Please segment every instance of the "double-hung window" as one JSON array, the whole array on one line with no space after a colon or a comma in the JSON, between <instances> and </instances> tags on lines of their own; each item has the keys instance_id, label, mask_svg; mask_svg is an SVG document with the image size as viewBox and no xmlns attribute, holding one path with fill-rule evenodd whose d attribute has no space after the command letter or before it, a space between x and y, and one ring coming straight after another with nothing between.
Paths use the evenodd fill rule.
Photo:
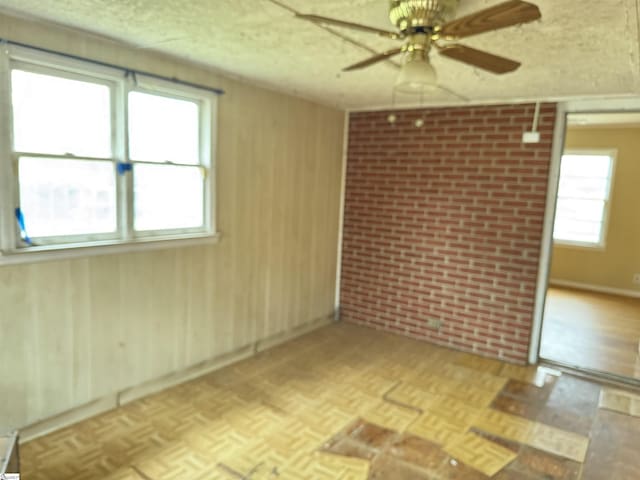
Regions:
<instances>
[{"instance_id":1,"label":"double-hung window","mask_svg":"<svg viewBox=\"0 0 640 480\"><path fill-rule=\"evenodd\" d=\"M615 160L615 151L566 151L562 158L554 231L554 241L558 244L603 248L605 244L609 212L611 190L613 179Z\"/></svg>"},{"instance_id":2,"label":"double-hung window","mask_svg":"<svg viewBox=\"0 0 640 480\"><path fill-rule=\"evenodd\" d=\"M65 58L12 47L0 55L0 164L0 246L5 259L15 254L88 247L148 245L153 242L215 238L214 182L212 152L216 100L214 95L203 90Z\"/></svg>"}]
</instances>

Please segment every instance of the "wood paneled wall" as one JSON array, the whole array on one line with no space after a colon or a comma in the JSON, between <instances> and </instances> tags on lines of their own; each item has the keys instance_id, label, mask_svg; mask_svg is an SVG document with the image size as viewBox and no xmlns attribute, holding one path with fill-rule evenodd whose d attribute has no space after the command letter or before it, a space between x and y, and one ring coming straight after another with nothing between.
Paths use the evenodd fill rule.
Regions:
<instances>
[{"instance_id":1,"label":"wood paneled wall","mask_svg":"<svg viewBox=\"0 0 640 480\"><path fill-rule=\"evenodd\" d=\"M21 427L84 404L92 400L190 366L333 313L338 239L344 116L343 112L223 77L211 71L152 52L130 49L112 42L61 27L0 15L0 37L226 89L219 102L217 160L217 216L222 237L219 244L0 267L0 427Z\"/></svg>"}]
</instances>

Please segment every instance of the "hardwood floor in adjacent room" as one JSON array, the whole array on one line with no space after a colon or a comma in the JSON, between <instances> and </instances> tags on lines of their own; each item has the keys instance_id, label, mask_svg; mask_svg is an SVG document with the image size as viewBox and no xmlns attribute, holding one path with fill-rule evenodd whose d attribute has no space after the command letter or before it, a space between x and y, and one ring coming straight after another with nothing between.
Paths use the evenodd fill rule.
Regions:
<instances>
[{"instance_id":1,"label":"hardwood floor in adjacent room","mask_svg":"<svg viewBox=\"0 0 640 480\"><path fill-rule=\"evenodd\" d=\"M639 354L640 332L640 299L630 298L565 288L551 287L548 292L545 310L541 350L542 358L575 366L631 378L640 379L640 358Z\"/></svg>"},{"instance_id":2,"label":"hardwood floor in adjacent room","mask_svg":"<svg viewBox=\"0 0 640 480\"><path fill-rule=\"evenodd\" d=\"M600 385L545 368L521 367L347 324L329 326L221 370L142 399L22 445L23 478L30 480L216 480L604 480L637 480L640 459L636 451L640 441L640 397L632 392L608 391Z\"/></svg>"}]
</instances>

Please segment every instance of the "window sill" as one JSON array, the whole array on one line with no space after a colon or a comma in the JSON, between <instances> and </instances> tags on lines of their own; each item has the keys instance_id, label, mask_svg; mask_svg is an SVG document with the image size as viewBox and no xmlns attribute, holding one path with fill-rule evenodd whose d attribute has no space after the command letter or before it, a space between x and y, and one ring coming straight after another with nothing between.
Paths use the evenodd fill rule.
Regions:
<instances>
[{"instance_id":1,"label":"window sill","mask_svg":"<svg viewBox=\"0 0 640 480\"><path fill-rule=\"evenodd\" d=\"M575 242L561 241L554 241L554 247L557 247L569 249L583 250L594 251L605 251L606 247L605 244L596 244Z\"/></svg>"},{"instance_id":2,"label":"window sill","mask_svg":"<svg viewBox=\"0 0 640 480\"><path fill-rule=\"evenodd\" d=\"M220 233L199 233L190 235L182 235L178 237L164 237L142 238L131 241L123 241L119 242L107 241L88 242L79 244L51 245L22 248L12 252L0 252L0 266L5 265L54 261L95 256L174 248L178 248L218 243L221 237Z\"/></svg>"}]
</instances>

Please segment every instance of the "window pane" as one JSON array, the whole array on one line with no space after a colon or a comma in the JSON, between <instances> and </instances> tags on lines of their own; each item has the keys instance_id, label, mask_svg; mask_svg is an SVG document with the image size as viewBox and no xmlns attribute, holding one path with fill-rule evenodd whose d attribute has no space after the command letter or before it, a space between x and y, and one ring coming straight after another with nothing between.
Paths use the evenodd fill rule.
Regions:
<instances>
[{"instance_id":1,"label":"window pane","mask_svg":"<svg viewBox=\"0 0 640 480\"><path fill-rule=\"evenodd\" d=\"M161 165L137 164L134 168L134 228L138 231L160 230L203 227L204 215L204 187L203 170L199 167L192 167Z\"/></svg>"},{"instance_id":2,"label":"window pane","mask_svg":"<svg viewBox=\"0 0 640 480\"><path fill-rule=\"evenodd\" d=\"M561 165L561 176L570 176L587 177L606 178L610 177L610 173L612 158L606 155L563 155Z\"/></svg>"},{"instance_id":3,"label":"window pane","mask_svg":"<svg viewBox=\"0 0 640 480\"><path fill-rule=\"evenodd\" d=\"M14 147L16 151L61 155L66 154L107 158L111 157L111 117L110 90L107 86L53 76L33 73L14 69L11 76L12 88Z\"/></svg>"},{"instance_id":4,"label":"window pane","mask_svg":"<svg viewBox=\"0 0 640 480\"><path fill-rule=\"evenodd\" d=\"M114 168L112 162L73 160L60 160L41 158L22 157L19 164L20 206L24 214L27 233L33 238L42 237L105 233L115 232L117 228L116 195L116 184Z\"/></svg>"},{"instance_id":5,"label":"window pane","mask_svg":"<svg viewBox=\"0 0 640 480\"><path fill-rule=\"evenodd\" d=\"M603 218L605 203L604 201L596 200L585 200L563 199L558 199L557 210L556 217L562 219L570 219L588 221L601 223Z\"/></svg>"},{"instance_id":6,"label":"window pane","mask_svg":"<svg viewBox=\"0 0 640 480\"><path fill-rule=\"evenodd\" d=\"M599 243L603 237L604 219L606 211L606 203L610 186L613 158L607 155L590 154L567 154L562 157L560 180L554 234L555 240L561 240L585 243Z\"/></svg>"},{"instance_id":7,"label":"window pane","mask_svg":"<svg viewBox=\"0 0 640 480\"><path fill-rule=\"evenodd\" d=\"M199 154L199 106L195 102L138 92L130 92L128 105L129 119L129 140L130 156L133 160L159 162L170 162L196 165L200 163Z\"/></svg>"},{"instance_id":8,"label":"window pane","mask_svg":"<svg viewBox=\"0 0 640 480\"><path fill-rule=\"evenodd\" d=\"M554 232L554 239L560 240L589 243L599 243L602 224L598 222L592 222L567 219L561 219L557 216Z\"/></svg>"},{"instance_id":9,"label":"window pane","mask_svg":"<svg viewBox=\"0 0 640 480\"><path fill-rule=\"evenodd\" d=\"M562 198L563 197L603 200L607 198L608 179L604 178L590 178L565 176L561 177L558 196Z\"/></svg>"}]
</instances>

